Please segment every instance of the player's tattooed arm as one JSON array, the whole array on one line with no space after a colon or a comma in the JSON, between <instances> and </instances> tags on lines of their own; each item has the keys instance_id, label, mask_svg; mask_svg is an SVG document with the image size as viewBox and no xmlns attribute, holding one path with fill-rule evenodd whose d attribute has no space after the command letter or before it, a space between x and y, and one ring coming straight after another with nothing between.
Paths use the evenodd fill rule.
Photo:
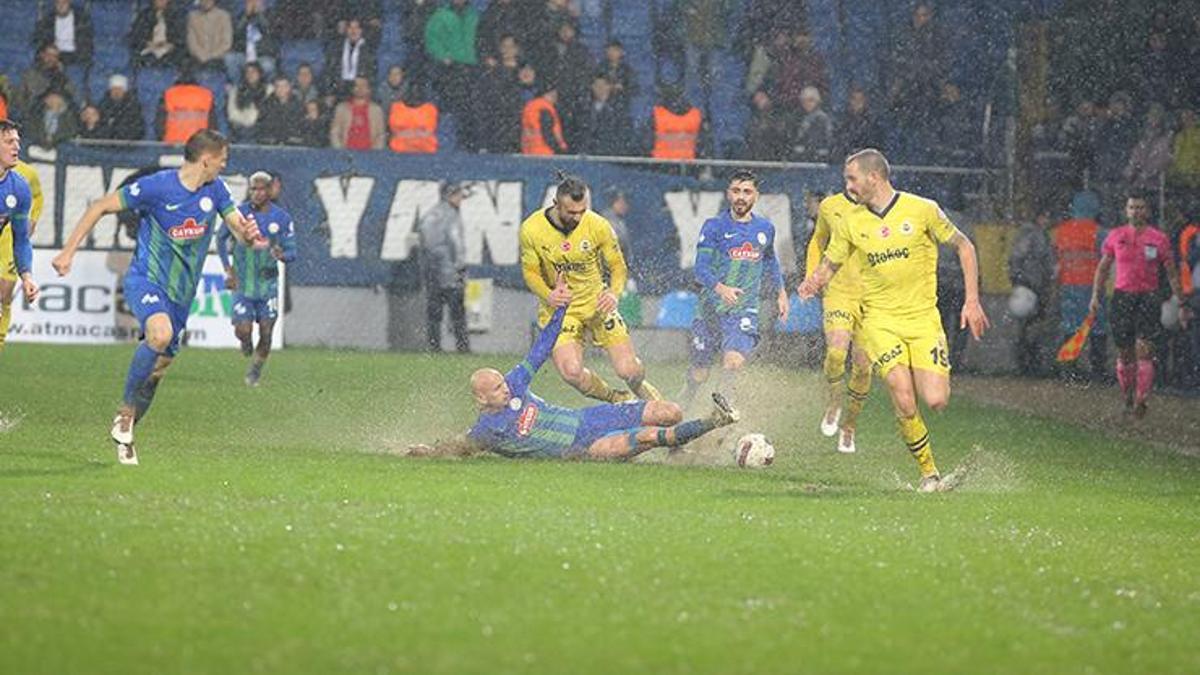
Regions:
<instances>
[{"instance_id":1,"label":"player's tattooed arm","mask_svg":"<svg viewBox=\"0 0 1200 675\"><path fill-rule=\"evenodd\" d=\"M831 261L828 257L823 255L820 263L814 271L800 284L797 290L799 297L804 300L808 300L818 294L828 283L842 265Z\"/></svg>"},{"instance_id":2,"label":"player's tattooed arm","mask_svg":"<svg viewBox=\"0 0 1200 675\"><path fill-rule=\"evenodd\" d=\"M87 237L100 219L105 215L119 212L124 209L119 192L113 192L91 203L85 211L64 244L62 251L52 260L51 265L60 276L64 276L69 273L74 256L78 248Z\"/></svg>"},{"instance_id":3,"label":"player's tattooed arm","mask_svg":"<svg viewBox=\"0 0 1200 675\"><path fill-rule=\"evenodd\" d=\"M968 328L975 339L980 339L985 331L990 327L990 322L980 303L979 288L978 260L976 250L969 238L956 230L951 236L947 243L955 248L961 264L964 278L965 299L960 318L960 328Z\"/></svg>"}]
</instances>

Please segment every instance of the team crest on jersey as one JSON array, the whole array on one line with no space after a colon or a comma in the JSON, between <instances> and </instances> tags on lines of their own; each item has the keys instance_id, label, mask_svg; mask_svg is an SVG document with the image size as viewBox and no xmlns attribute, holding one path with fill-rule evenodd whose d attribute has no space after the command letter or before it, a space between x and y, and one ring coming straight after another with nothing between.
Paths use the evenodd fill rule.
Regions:
<instances>
[{"instance_id":1,"label":"team crest on jersey","mask_svg":"<svg viewBox=\"0 0 1200 675\"><path fill-rule=\"evenodd\" d=\"M572 247L570 242L564 240L560 246L560 247L563 252L567 252L571 251Z\"/></svg>"},{"instance_id":2,"label":"team crest on jersey","mask_svg":"<svg viewBox=\"0 0 1200 675\"><path fill-rule=\"evenodd\" d=\"M213 208L213 203L211 198L207 196L200 198L199 205L200 209L205 212L211 212Z\"/></svg>"},{"instance_id":3,"label":"team crest on jersey","mask_svg":"<svg viewBox=\"0 0 1200 675\"><path fill-rule=\"evenodd\" d=\"M517 422L517 433L522 436L526 436L530 433L534 426L539 413L539 408L535 405L531 404L524 409L519 416Z\"/></svg>"},{"instance_id":4,"label":"team crest on jersey","mask_svg":"<svg viewBox=\"0 0 1200 675\"><path fill-rule=\"evenodd\" d=\"M911 235L913 232L913 227L911 223L907 221L902 223L900 229L901 233L905 235Z\"/></svg>"},{"instance_id":5,"label":"team crest on jersey","mask_svg":"<svg viewBox=\"0 0 1200 675\"><path fill-rule=\"evenodd\" d=\"M205 225L197 223L194 218L188 218L181 224L170 228L167 232L168 236L173 239L182 240L191 240L201 238L206 234L207 228Z\"/></svg>"},{"instance_id":6,"label":"team crest on jersey","mask_svg":"<svg viewBox=\"0 0 1200 675\"><path fill-rule=\"evenodd\" d=\"M767 238L765 233L759 232L757 235L757 240L759 244L765 246L767 243Z\"/></svg>"},{"instance_id":7,"label":"team crest on jersey","mask_svg":"<svg viewBox=\"0 0 1200 675\"><path fill-rule=\"evenodd\" d=\"M891 232L890 227L883 225L880 229L879 233L881 237L886 239L890 236Z\"/></svg>"},{"instance_id":8,"label":"team crest on jersey","mask_svg":"<svg viewBox=\"0 0 1200 675\"><path fill-rule=\"evenodd\" d=\"M759 250L752 246L748 241L739 246L729 250L729 255L732 260L759 260L762 254Z\"/></svg>"},{"instance_id":9,"label":"team crest on jersey","mask_svg":"<svg viewBox=\"0 0 1200 675\"><path fill-rule=\"evenodd\" d=\"M523 403L522 399L518 397L515 397L510 400L508 405L514 412L519 410L522 407Z\"/></svg>"},{"instance_id":10,"label":"team crest on jersey","mask_svg":"<svg viewBox=\"0 0 1200 675\"><path fill-rule=\"evenodd\" d=\"M580 242L580 249L585 252L590 251L592 246L590 240L585 239Z\"/></svg>"},{"instance_id":11,"label":"team crest on jersey","mask_svg":"<svg viewBox=\"0 0 1200 675\"><path fill-rule=\"evenodd\" d=\"M8 208L12 208L16 207L17 203L17 197L12 194L8 194L5 199L5 203Z\"/></svg>"}]
</instances>

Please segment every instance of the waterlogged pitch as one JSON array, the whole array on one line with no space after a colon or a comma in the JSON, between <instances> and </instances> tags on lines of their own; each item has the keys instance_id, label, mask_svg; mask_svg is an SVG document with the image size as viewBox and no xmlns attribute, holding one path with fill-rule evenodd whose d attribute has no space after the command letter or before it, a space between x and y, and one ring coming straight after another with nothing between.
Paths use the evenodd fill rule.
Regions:
<instances>
[{"instance_id":1,"label":"waterlogged pitch","mask_svg":"<svg viewBox=\"0 0 1200 675\"><path fill-rule=\"evenodd\" d=\"M660 450L633 464L404 459L393 454L406 444L461 433L472 420L465 376L491 359L288 350L273 357L258 390L241 385L244 363L232 352L186 350L166 379L148 421L137 430L141 467L119 467L106 434L131 351L127 348L55 348L10 345L0 364L0 669L1 673L330 672L727 672L1200 672L1200 459L958 399L930 423L938 466L965 474L954 493L919 496L910 490L917 471L895 434L885 398L877 389L863 417L856 455L842 456L817 430L822 386L818 375L757 368L751 378L772 385L735 430L765 432L777 449L774 466L756 472L735 469L728 448L666 464ZM534 387L550 400L583 403L549 372ZM650 372L669 392L682 370L658 366Z\"/></svg>"}]
</instances>

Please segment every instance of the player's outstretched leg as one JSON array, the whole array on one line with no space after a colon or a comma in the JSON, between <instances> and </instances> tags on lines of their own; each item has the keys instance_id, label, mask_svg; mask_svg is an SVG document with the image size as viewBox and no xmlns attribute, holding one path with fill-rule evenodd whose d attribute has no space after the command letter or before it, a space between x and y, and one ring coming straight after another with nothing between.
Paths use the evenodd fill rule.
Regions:
<instances>
[{"instance_id":1,"label":"player's outstretched leg","mask_svg":"<svg viewBox=\"0 0 1200 675\"><path fill-rule=\"evenodd\" d=\"M892 398L900 435L920 469L921 480L918 488L920 492L936 492L940 485L940 475L934 461L928 430L920 414L917 404L913 373L908 367L895 367L884 376Z\"/></svg>"},{"instance_id":2,"label":"player's outstretched leg","mask_svg":"<svg viewBox=\"0 0 1200 675\"><path fill-rule=\"evenodd\" d=\"M606 436L592 443L586 454L589 459L627 459L652 449L662 447L676 448L694 440L715 429L730 425L738 421L740 416L719 393L713 393L714 409L707 417L683 422L671 427L642 427L636 430Z\"/></svg>"},{"instance_id":3,"label":"player's outstretched leg","mask_svg":"<svg viewBox=\"0 0 1200 675\"><path fill-rule=\"evenodd\" d=\"M167 352L174 338L174 330L170 317L164 313L156 313L147 318L144 325L145 338L136 348L128 370L122 404L119 408L110 431L110 436L117 447L118 460L123 464L136 465L138 460L134 444L133 428L135 423L147 413L156 392L158 383L172 360Z\"/></svg>"},{"instance_id":4,"label":"player's outstretched leg","mask_svg":"<svg viewBox=\"0 0 1200 675\"><path fill-rule=\"evenodd\" d=\"M551 357L557 370L565 381L586 397L609 403L616 403L633 400L633 394L628 391L614 389L598 374L583 365L583 345L577 342L565 342L555 347Z\"/></svg>"},{"instance_id":5,"label":"player's outstretched leg","mask_svg":"<svg viewBox=\"0 0 1200 675\"><path fill-rule=\"evenodd\" d=\"M837 451L848 454L856 452L855 436L857 419L865 404L869 394L871 382L871 363L865 351L855 345L852 354L851 372L846 385L846 403L840 424L840 429Z\"/></svg>"},{"instance_id":6,"label":"player's outstretched leg","mask_svg":"<svg viewBox=\"0 0 1200 675\"><path fill-rule=\"evenodd\" d=\"M1153 389L1155 372L1155 367L1153 357L1153 348L1150 343L1139 339L1135 345L1137 359L1135 391L1133 413L1138 419L1144 417L1147 411L1147 401Z\"/></svg>"},{"instance_id":7,"label":"player's outstretched leg","mask_svg":"<svg viewBox=\"0 0 1200 675\"><path fill-rule=\"evenodd\" d=\"M608 346L607 350L612 364L618 376L627 383L629 390L639 399L648 401L659 400L663 398L659 390L645 379L645 366L637 356L630 339L625 340Z\"/></svg>"}]
</instances>

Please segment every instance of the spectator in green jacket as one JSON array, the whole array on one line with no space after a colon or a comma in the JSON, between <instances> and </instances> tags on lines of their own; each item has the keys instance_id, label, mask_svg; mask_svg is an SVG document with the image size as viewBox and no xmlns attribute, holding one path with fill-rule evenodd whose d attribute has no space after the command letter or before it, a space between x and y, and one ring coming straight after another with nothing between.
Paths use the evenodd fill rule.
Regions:
<instances>
[{"instance_id":1,"label":"spectator in green jacket","mask_svg":"<svg viewBox=\"0 0 1200 675\"><path fill-rule=\"evenodd\" d=\"M459 146L469 150L475 150L475 134L468 114L470 93L477 68L476 34L479 21L479 14L467 0L450 0L431 15L425 27L425 49L431 63L433 79L440 98L441 109L461 120L459 130Z\"/></svg>"}]
</instances>

